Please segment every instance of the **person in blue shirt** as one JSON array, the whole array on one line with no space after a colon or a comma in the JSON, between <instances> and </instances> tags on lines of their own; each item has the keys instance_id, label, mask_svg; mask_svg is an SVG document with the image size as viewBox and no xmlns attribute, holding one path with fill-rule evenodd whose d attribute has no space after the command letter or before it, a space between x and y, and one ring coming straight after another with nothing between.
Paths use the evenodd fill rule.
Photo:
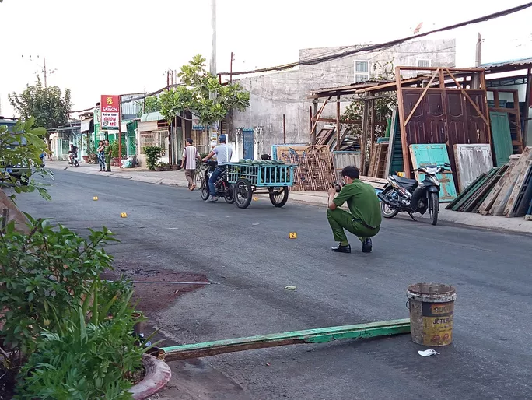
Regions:
<instances>
[{"instance_id":1,"label":"person in blue shirt","mask_svg":"<svg viewBox=\"0 0 532 400\"><path fill-rule=\"evenodd\" d=\"M216 156L217 166L215 170L211 176L208 182L209 191L210 197L210 201L214 202L218 201L218 197L216 195L215 184L217 180L222 173L226 168L226 164L230 162L233 152L231 147L226 144L226 135L219 135L219 145L214 148L203 160L204 162Z\"/></svg>"}]
</instances>

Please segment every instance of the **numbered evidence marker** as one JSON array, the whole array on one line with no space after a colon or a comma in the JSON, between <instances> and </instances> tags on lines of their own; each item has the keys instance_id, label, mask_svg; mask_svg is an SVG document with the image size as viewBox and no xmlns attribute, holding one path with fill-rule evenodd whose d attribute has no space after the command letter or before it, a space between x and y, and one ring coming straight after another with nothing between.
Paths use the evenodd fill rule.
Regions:
<instances>
[{"instance_id":1,"label":"numbered evidence marker","mask_svg":"<svg viewBox=\"0 0 532 400\"><path fill-rule=\"evenodd\" d=\"M93 201L97 201L98 199L97 195L96 197L95 195L93 198Z\"/></svg>"},{"instance_id":2,"label":"numbered evidence marker","mask_svg":"<svg viewBox=\"0 0 532 400\"><path fill-rule=\"evenodd\" d=\"M126 212L122 212L121 214L121 218L127 218L127 213Z\"/></svg>"},{"instance_id":3,"label":"numbered evidence marker","mask_svg":"<svg viewBox=\"0 0 532 400\"><path fill-rule=\"evenodd\" d=\"M290 232L289 235L289 239L297 239L297 233L295 232Z\"/></svg>"}]
</instances>

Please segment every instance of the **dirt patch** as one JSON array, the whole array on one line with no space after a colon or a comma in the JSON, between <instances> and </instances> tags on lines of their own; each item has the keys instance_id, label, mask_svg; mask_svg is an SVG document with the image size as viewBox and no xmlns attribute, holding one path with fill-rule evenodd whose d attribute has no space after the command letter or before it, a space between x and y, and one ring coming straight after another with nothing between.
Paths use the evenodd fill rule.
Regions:
<instances>
[{"instance_id":1,"label":"dirt patch","mask_svg":"<svg viewBox=\"0 0 532 400\"><path fill-rule=\"evenodd\" d=\"M134 293L132 299L133 303L137 304L137 308L145 314L148 318L152 318L157 313L170 307L179 296L202 288L209 285L187 284L177 284L172 282L208 282L207 276L201 274L197 274L186 272L177 272L165 269L154 269L153 266L145 265L116 263L114 271L106 271L101 275L102 279L113 280L117 280L122 277L134 281Z\"/></svg>"}]
</instances>

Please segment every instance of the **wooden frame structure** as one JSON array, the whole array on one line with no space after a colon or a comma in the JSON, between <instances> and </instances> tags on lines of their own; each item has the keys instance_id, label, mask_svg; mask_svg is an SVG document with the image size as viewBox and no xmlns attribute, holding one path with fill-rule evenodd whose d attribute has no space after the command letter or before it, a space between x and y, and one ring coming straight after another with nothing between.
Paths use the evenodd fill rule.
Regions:
<instances>
[{"instance_id":1,"label":"wooden frame structure","mask_svg":"<svg viewBox=\"0 0 532 400\"><path fill-rule=\"evenodd\" d=\"M517 89L492 88L488 88L487 91L493 93L494 101L494 107L489 107L488 111L492 111L506 113L514 116L516 122L510 121L510 123L515 125L515 129L516 139L511 141L514 148L518 153L522 153L524 149L524 145L523 134L521 127L521 115L519 97ZM512 94L514 108L500 107L500 93L507 93Z\"/></svg>"},{"instance_id":2,"label":"wooden frame structure","mask_svg":"<svg viewBox=\"0 0 532 400\"><path fill-rule=\"evenodd\" d=\"M441 67L396 67L396 85L397 93L405 176L411 179L413 171L409 152L409 144L420 143L446 143L452 166L455 166L453 148L454 144L465 143L491 143L491 136L486 91L485 72L484 68L470 68L466 69ZM403 88L401 77L403 71L431 71L430 81L422 87L410 88ZM477 76L480 88L471 88ZM414 98L416 102L412 104Z\"/></svg>"}]
</instances>

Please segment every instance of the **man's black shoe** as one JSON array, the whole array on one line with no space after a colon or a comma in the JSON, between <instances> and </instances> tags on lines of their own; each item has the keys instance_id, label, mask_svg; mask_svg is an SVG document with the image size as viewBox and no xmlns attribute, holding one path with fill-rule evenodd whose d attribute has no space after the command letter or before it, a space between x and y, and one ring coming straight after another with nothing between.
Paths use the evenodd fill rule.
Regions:
<instances>
[{"instance_id":1,"label":"man's black shoe","mask_svg":"<svg viewBox=\"0 0 532 400\"><path fill-rule=\"evenodd\" d=\"M373 252L372 251L372 241L370 238L366 238L362 243L362 252L367 253Z\"/></svg>"},{"instance_id":2,"label":"man's black shoe","mask_svg":"<svg viewBox=\"0 0 532 400\"><path fill-rule=\"evenodd\" d=\"M337 247L332 247L331 250L335 252L347 253L351 253L351 247L349 244L345 246L343 246L339 244Z\"/></svg>"}]
</instances>

